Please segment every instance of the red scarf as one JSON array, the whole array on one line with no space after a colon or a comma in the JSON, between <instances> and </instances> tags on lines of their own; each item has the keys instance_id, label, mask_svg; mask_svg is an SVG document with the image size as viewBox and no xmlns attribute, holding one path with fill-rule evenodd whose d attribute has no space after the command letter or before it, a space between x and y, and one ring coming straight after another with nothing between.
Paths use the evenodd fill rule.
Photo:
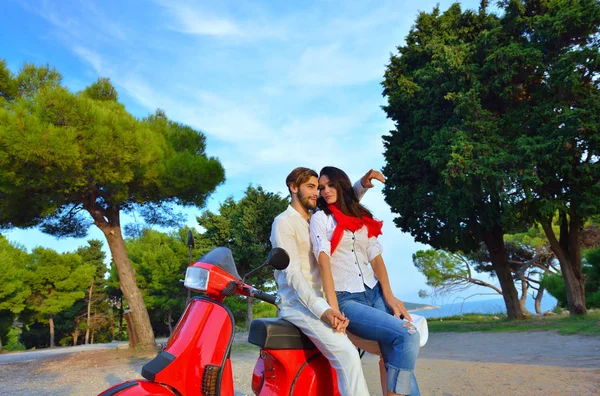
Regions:
<instances>
[{"instance_id":1,"label":"red scarf","mask_svg":"<svg viewBox=\"0 0 600 396\"><path fill-rule=\"evenodd\" d=\"M352 232L356 232L364 226L366 226L368 231L368 237L376 237L382 234L381 229L384 221L379 221L365 215L360 218L346 215L338 208L337 204L331 204L333 205L328 205L328 207L336 221L337 225L333 233L331 241L331 253L332 255L342 239L344 230L347 229Z\"/></svg>"}]
</instances>

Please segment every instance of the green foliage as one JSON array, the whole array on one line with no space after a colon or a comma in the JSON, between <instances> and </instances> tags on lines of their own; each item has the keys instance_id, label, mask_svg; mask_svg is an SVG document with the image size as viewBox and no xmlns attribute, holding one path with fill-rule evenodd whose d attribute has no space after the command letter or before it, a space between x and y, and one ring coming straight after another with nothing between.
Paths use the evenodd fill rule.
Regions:
<instances>
[{"instance_id":1,"label":"green foliage","mask_svg":"<svg viewBox=\"0 0 600 396\"><path fill-rule=\"evenodd\" d=\"M539 223L537 223L532 226L525 232L516 233L512 234L506 234L504 237L505 242L508 243L524 246L527 246L533 249L540 249L545 248L548 244L548 239ZM555 218L552 225L553 231L554 229L557 234L559 230L558 220L559 219Z\"/></svg>"},{"instance_id":2,"label":"green foliage","mask_svg":"<svg viewBox=\"0 0 600 396\"><path fill-rule=\"evenodd\" d=\"M232 197L227 198L220 206L218 215L207 210L197 219L199 223L206 231L204 235L214 246L221 246L228 247L232 252L239 275L243 276L251 270L264 263L271 248L270 238L272 222L276 216L285 210L289 203L287 199L281 197L277 194L264 191L260 186L256 188L249 186L245 192L244 196L236 203ZM263 290L273 290L275 286L272 275L272 270L263 269L245 281ZM230 307L238 323L247 322L247 307L243 308L238 299L227 298L226 302Z\"/></svg>"},{"instance_id":3,"label":"green foliage","mask_svg":"<svg viewBox=\"0 0 600 396\"><path fill-rule=\"evenodd\" d=\"M205 137L191 128L168 120L161 111L142 120L134 119L117 100L117 94L108 79L100 79L77 96L60 85L61 77L54 69L26 64L14 79L2 63L4 86L16 83L19 87L19 95L3 102L0 112L0 191L3 197L0 207L0 224L4 227L27 227L41 224L45 231L61 236L84 234L89 223L80 211L85 210L94 215L113 208L126 211L148 206L159 208L173 204L203 206L208 195L224 180L224 171L217 159L205 156Z\"/></svg>"},{"instance_id":4,"label":"green foliage","mask_svg":"<svg viewBox=\"0 0 600 396\"><path fill-rule=\"evenodd\" d=\"M94 265L95 273L93 279L87 287L89 289L92 285L92 294L90 299L89 291L86 291L85 302L77 307L65 320L69 322L71 327L71 331L75 331L75 327L84 332L88 330L88 334L92 333L96 342L101 338L108 339L107 335L113 318L113 312L108 306L105 275L108 269L104 261L106 256L102 248L102 242L99 240L88 240L88 245L80 247L75 251L82 259L82 263ZM78 341L73 339L71 334L58 342L71 344ZM90 310L89 327L89 331L87 328L88 324L87 314Z\"/></svg>"},{"instance_id":5,"label":"green foliage","mask_svg":"<svg viewBox=\"0 0 600 396\"><path fill-rule=\"evenodd\" d=\"M231 311L234 317L236 327L245 328L247 323L247 299L244 297L236 295L228 297L224 300L224 303Z\"/></svg>"},{"instance_id":6,"label":"green foliage","mask_svg":"<svg viewBox=\"0 0 600 396\"><path fill-rule=\"evenodd\" d=\"M83 91L82 94L92 99L102 101L108 100L117 102L118 98L118 94L116 90L108 78L99 78L97 82L92 84Z\"/></svg>"},{"instance_id":7,"label":"green foliage","mask_svg":"<svg viewBox=\"0 0 600 396\"><path fill-rule=\"evenodd\" d=\"M7 311L13 314L19 314L25 307L25 302L32 292L24 281L25 277L25 265L28 260L28 254L21 248L13 246L3 235L0 235L0 311Z\"/></svg>"},{"instance_id":8,"label":"green foliage","mask_svg":"<svg viewBox=\"0 0 600 396\"><path fill-rule=\"evenodd\" d=\"M121 212L139 211L150 224L172 225L181 219L173 213L173 205L202 207L210 193L225 180L224 170L217 158L206 156L204 135L187 126L169 120L161 110L143 119L134 118L117 99L116 91L107 79L100 79L81 93L74 94L61 85L61 76L53 69L26 64L15 77L1 63L0 68L0 82L11 93L3 95L0 104L0 212L0 228L40 226L43 231L59 237L69 236L83 237L92 223L101 229L106 237L121 275L125 297L133 308L134 324L141 344L151 346L154 342L151 325L124 249L120 220ZM16 84L18 88L17 96L13 96L11 89Z\"/></svg>"},{"instance_id":9,"label":"green foliage","mask_svg":"<svg viewBox=\"0 0 600 396\"><path fill-rule=\"evenodd\" d=\"M477 250L482 242L507 233L523 232L528 224L538 221L550 232L550 222L558 211L561 226L559 243L550 238L555 252L563 247L564 254L558 255L564 272L577 281L567 290L570 302L580 315L586 309L580 306L582 285L581 266L577 243L571 244L585 219L600 212L600 43L600 3L596 0L565 1L561 0L516 0L499 2L500 15L487 14L485 1L478 12L462 11L458 3L441 13L437 7L430 13L420 13L403 46L392 57L386 71L383 85L388 104L383 108L396 125L389 136L384 136L386 165L383 172L388 178L384 192L393 212L397 213L396 225L419 241L437 248L468 253ZM499 276L507 300L507 275ZM498 259L494 265L497 272L500 267ZM499 247L487 246L493 252Z\"/></svg>"},{"instance_id":10,"label":"green foliage","mask_svg":"<svg viewBox=\"0 0 600 396\"><path fill-rule=\"evenodd\" d=\"M26 347L19 341L19 337L21 333L20 329L13 327L11 327L7 335L7 340L5 345L3 344L3 350L10 351L21 351L26 350Z\"/></svg>"},{"instance_id":11,"label":"green foliage","mask_svg":"<svg viewBox=\"0 0 600 396\"><path fill-rule=\"evenodd\" d=\"M422 250L413 254L413 262L415 266L427 279L427 284L435 289L446 288L454 284L462 282L465 278L469 277L469 273L464 261L454 254L441 250Z\"/></svg>"},{"instance_id":12,"label":"green foliage","mask_svg":"<svg viewBox=\"0 0 600 396\"><path fill-rule=\"evenodd\" d=\"M553 216L556 209L571 202L582 215L597 214L599 206L598 128L600 117L599 82L600 60L597 37L600 14L600 7L596 1L547 1L514 1L501 3L502 18L485 12L462 11L457 3L441 14L437 7L431 14L421 13L398 54L392 56L383 84L388 103L384 109L397 128L385 138L388 182L385 189L386 198L398 216L396 224L422 242L452 250L468 251L476 248L482 231L498 226L508 232L519 231L526 212L532 217Z\"/></svg>"},{"instance_id":13,"label":"green foliage","mask_svg":"<svg viewBox=\"0 0 600 396\"><path fill-rule=\"evenodd\" d=\"M600 248L597 248L586 253L585 258L585 263L583 269L587 279L585 286L586 288L586 301L589 307L593 307L600 308Z\"/></svg>"},{"instance_id":14,"label":"green foliage","mask_svg":"<svg viewBox=\"0 0 600 396\"><path fill-rule=\"evenodd\" d=\"M241 276L265 262L271 247L270 238L272 222L276 216L285 210L289 203L287 199L281 197L277 194L264 191L260 186L256 188L249 186L240 201L236 202L231 197L226 199L220 206L218 215L206 210L198 220L199 224L206 229L205 236L214 246L224 246L231 249L238 271ZM267 269L262 273L257 274L246 281L261 288L273 288L273 279L269 276L265 276Z\"/></svg>"},{"instance_id":15,"label":"green foliage","mask_svg":"<svg viewBox=\"0 0 600 396\"><path fill-rule=\"evenodd\" d=\"M18 92L18 88L17 81L15 80L13 75L7 67L6 62L0 58L0 106L2 106L5 100L12 100L16 97Z\"/></svg>"},{"instance_id":16,"label":"green foliage","mask_svg":"<svg viewBox=\"0 0 600 396\"><path fill-rule=\"evenodd\" d=\"M31 254L30 260L26 263L27 273L27 282L31 290L31 295L27 301L27 307L35 312L40 322L47 322L48 317L63 311L85 296L85 292L91 281L96 269L93 265L88 263L84 264L80 256L72 253L66 253L60 254L50 249L38 247Z\"/></svg>"},{"instance_id":17,"label":"green foliage","mask_svg":"<svg viewBox=\"0 0 600 396\"><path fill-rule=\"evenodd\" d=\"M265 302L260 302L253 305L253 317L257 319L260 318L276 318L278 310L276 306Z\"/></svg>"},{"instance_id":18,"label":"green foliage","mask_svg":"<svg viewBox=\"0 0 600 396\"><path fill-rule=\"evenodd\" d=\"M443 332L467 332L478 331L496 332L519 331L558 331L559 334L568 335L575 334L600 337L600 327L596 324L600 318L600 311L590 312L586 317L570 317L562 315L557 316L531 317L520 321L509 320L503 315L475 314L468 314L460 317L434 318L428 319L428 325L430 333Z\"/></svg>"},{"instance_id":19,"label":"green foliage","mask_svg":"<svg viewBox=\"0 0 600 396\"><path fill-rule=\"evenodd\" d=\"M103 243L99 240L92 239L87 241L88 246L79 247L75 253L81 257L83 263L92 264L95 269L94 280L96 289L102 290L106 284L105 277L107 270L107 268L104 262L106 255L102 249Z\"/></svg>"},{"instance_id":20,"label":"green foliage","mask_svg":"<svg viewBox=\"0 0 600 396\"><path fill-rule=\"evenodd\" d=\"M421 13L406 39L406 45L398 48L399 53L392 56L383 84L388 103L383 109L396 125L390 136L384 136L386 165L384 172L388 179L384 192L387 201L398 216L394 221L398 227L414 236L417 241L452 251L460 250L466 253L478 249L484 238L484 233L498 228L508 232L519 230L520 223L515 205L516 196L504 189L517 174L517 169L510 170L516 156L507 149L514 143L503 133L492 110L484 107L495 93L480 80L485 75L487 46L495 43L497 39L489 36L499 27L499 18L491 14L476 14L471 11L462 11L459 4L454 4L442 14L437 7L432 13Z\"/></svg>"},{"instance_id":21,"label":"green foliage","mask_svg":"<svg viewBox=\"0 0 600 396\"><path fill-rule=\"evenodd\" d=\"M557 305L563 308L568 306L566 290L565 283L562 275L558 274L545 274L542 279L542 285L553 297L557 299Z\"/></svg>"},{"instance_id":22,"label":"green foliage","mask_svg":"<svg viewBox=\"0 0 600 396\"><path fill-rule=\"evenodd\" d=\"M236 327L243 329L247 328L247 298L240 296L232 296L225 299L224 304L230 309L234 316ZM252 305L253 315L253 319L264 318L273 318L277 316L277 306L263 302L259 302Z\"/></svg>"}]
</instances>

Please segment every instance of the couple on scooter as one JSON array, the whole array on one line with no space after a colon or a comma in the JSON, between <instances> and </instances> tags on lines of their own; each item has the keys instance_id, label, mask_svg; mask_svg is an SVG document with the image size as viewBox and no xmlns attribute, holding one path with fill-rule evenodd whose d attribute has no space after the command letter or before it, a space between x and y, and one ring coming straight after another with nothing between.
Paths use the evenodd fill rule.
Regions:
<instances>
[{"instance_id":1,"label":"couple on scooter","mask_svg":"<svg viewBox=\"0 0 600 396\"><path fill-rule=\"evenodd\" d=\"M381 232L382 223L374 219L372 215L359 201L375 179L385 183L384 175L371 169L353 187L346 173L335 167L324 167L319 175L309 168L295 168L285 180L291 195L291 205L273 222L271 238L272 245L286 250L291 260L286 270L274 272L281 301L279 315L302 330L325 356L336 371L339 391L344 396L364 396L369 394L357 349L346 334L346 328L359 346L370 340L382 358L386 368L380 367L384 395L420 395L414 372L419 346L419 333L410 321L411 317L402 303L392 293L385 265L381 256L382 249L377 239Z\"/></svg>"}]
</instances>

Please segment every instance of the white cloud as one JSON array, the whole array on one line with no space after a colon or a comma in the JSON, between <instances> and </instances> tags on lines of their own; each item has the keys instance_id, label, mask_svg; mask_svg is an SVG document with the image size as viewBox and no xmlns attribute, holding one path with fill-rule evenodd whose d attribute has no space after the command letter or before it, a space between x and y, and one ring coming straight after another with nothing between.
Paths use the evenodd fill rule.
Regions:
<instances>
[{"instance_id":1,"label":"white cloud","mask_svg":"<svg viewBox=\"0 0 600 396\"><path fill-rule=\"evenodd\" d=\"M266 38L287 39L288 33L281 21L275 21L267 20L260 8L254 7L244 9L248 16L240 22L226 16L220 16L215 12L209 9L206 4L201 5L197 3L184 0L154 0L171 15L171 22L166 25L169 29L186 34L201 36L211 36L219 38L252 39L262 39ZM235 5L241 7L241 3Z\"/></svg>"},{"instance_id":2,"label":"white cloud","mask_svg":"<svg viewBox=\"0 0 600 396\"><path fill-rule=\"evenodd\" d=\"M326 87L335 86L342 86L360 84L380 78L383 74L384 64L381 60L377 58L356 56L347 51L339 44L332 44L328 45L315 47L309 47L303 52L298 61L290 72L289 80L293 85Z\"/></svg>"},{"instance_id":3,"label":"white cloud","mask_svg":"<svg viewBox=\"0 0 600 396\"><path fill-rule=\"evenodd\" d=\"M95 71L98 75L102 75L106 73L104 66L104 62L102 58L99 54L84 47L79 45L74 45L72 48L73 52L77 55L83 60L87 63L92 66Z\"/></svg>"},{"instance_id":4,"label":"white cloud","mask_svg":"<svg viewBox=\"0 0 600 396\"><path fill-rule=\"evenodd\" d=\"M222 18L217 17L205 11L201 11L190 6L179 2L166 1L161 3L173 18L175 23L169 26L172 29L184 33L198 35L221 36L241 36L243 31L232 21Z\"/></svg>"}]
</instances>

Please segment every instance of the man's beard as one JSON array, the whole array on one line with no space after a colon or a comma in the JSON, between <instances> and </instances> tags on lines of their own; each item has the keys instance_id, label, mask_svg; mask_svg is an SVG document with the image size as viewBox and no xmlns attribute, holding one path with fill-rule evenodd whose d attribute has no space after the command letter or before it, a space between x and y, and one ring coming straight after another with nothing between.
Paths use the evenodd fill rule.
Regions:
<instances>
[{"instance_id":1,"label":"man's beard","mask_svg":"<svg viewBox=\"0 0 600 396\"><path fill-rule=\"evenodd\" d=\"M307 211L311 211L315 209L316 208L316 204L311 201L310 198L303 195L300 190L299 190L297 194L298 199L300 203Z\"/></svg>"}]
</instances>

